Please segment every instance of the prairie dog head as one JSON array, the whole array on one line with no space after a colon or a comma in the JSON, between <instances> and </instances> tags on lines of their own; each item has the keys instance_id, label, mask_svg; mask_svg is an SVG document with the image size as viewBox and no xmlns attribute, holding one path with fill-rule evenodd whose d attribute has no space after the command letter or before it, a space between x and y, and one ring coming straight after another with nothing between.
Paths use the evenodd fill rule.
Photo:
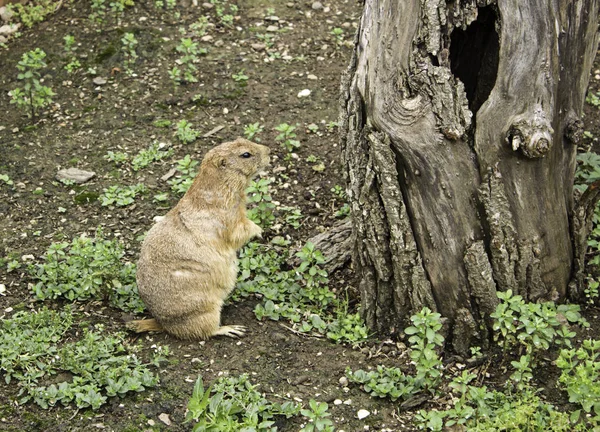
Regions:
<instances>
[{"instance_id":1,"label":"prairie dog head","mask_svg":"<svg viewBox=\"0 0 600 432\"><path fill-rule=\"evenodd\" d=\"M243 138L237 138L236 140L224 143L217 146L207 152L202 162L202 166L212 165L215 168L224 172L229 171L233 171L243 175L247 178L251 178L260 170L268 165L270 160L269 156L270 150L267 146L254 143Z\"/></svg>"}]
</instances>

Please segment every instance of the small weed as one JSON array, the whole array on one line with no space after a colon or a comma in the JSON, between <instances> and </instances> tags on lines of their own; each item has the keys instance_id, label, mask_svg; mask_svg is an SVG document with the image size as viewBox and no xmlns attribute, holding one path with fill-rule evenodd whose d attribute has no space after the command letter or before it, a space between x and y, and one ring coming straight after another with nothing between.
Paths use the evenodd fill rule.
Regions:
<instances>
[{"instance_id":1,"label":"small weed","mask_svg":"<svg viewBox=\"0 0 600 432\"><path fill-rule=\"evenodd\" d=\"M52 103L52 98L55 94L50 87L42 85L40 70L47 66L44 60L47 54L42 50L36 47L36 49L23 54L21 61L18 63L17 68L20 72L17 76L18 80L23 83L23 87L17 87L9 93L11 97L10 103L16 104L18 108L26 111L34 123L36 112L39 108L43 108Z\"/></svg>"},{"instance_id":2,"label":"small weed","mask_svg":"<svg viewBox=\"0 0 600 432\"><path fill-rule=\"evenodd\" d=\"M196 140L201 133L193 129L191 124L187 120L182 119L177 123L176 130L176 135L179 140L184 144L188 144Z\"/></svg>"},{"instance_id":3,"label":"small weed","mask_svg":"<svg viewBox=\"0 0 600 432\"><path fill-rule=\"evenodd\" d=\"M129 157L128 153L122 152L118 152L108 151L106 155L103 156L104 159L113 162L118 165L122 165L128 161Z\"/></svg>"},{"instance_id":4,"label":"small weed","mask_svg":"<svg viewBox=\"0 0 600 432\"><path fill-rule=\"evenodd\" d=\"M105 189L100 196L102 206L109 206L114 205L118 207L122 207L130 205L134 203L134 201L138 194L146 191L145 186L141 183L130 186L111 186Z\"/></svg>"},{"instance_id":5,"label":"small weed","mask_svg":"<svg viewBox=\"0 0 600 432\"><path fill-rule=\"evenodd\" d=\"M68 73L72 73L81 68L81 64L75 56L75 50L74 46L76 41L72 35L66 35L64 38L65 44L64 48L65 52L69 59L69 62L65 65L65 69Z\"/></svg>"},{"instance_id":6,"label":"small weed","mask_svg":"<svg viewBox=\"0 0 600 432\"><path fill-rule=\"evenodd\" d=\"M11 180L9 176L5 174L0 174L0 181L7 185L11 186L14 184L13 180Z\"/></svg>"},{"instance_id":7,"label":"small weed","mask_svg":"<svg viewBox=\"0 0 600 432\"><path fill-rule=\"evenodd\" d=\"M248 431L276 431L274 417L279 416L292 417L298 414L300 407L292 402L276 403L266 399L249 380L248 374L243 374L237 377L221 377L210 387L205 389L201 375L199 376L195 384L192 396L187 406L186 422L194 422L193 431L216 431L225 432Z\"/></svg>"},{"instance_id":8,"label":"small weed","mask_svg":"<svg viewBox=\"0 0 600 432\"><path fill-rule=\"evenodd\" d=\"M580 315L578 305L557 305L553 302L537 303L526 303L520 295L513 295L511 290L496 293L501 301L491 316L494 320L493 328L496 333L495 338L503 348L504 352L508 352L516 346L522 346L534 362L536 355L549 349L552 343L571 347L571 339L576 335L567 326L561 323L560 316L572 323L576 323L586 327L590 325Z\"/></svg>"},{"instance_id":9,"label":"small weed","mask_svg":"<svg viewBox=\"0 0 600 432\"><path fill-rule=\"evenodd\" d=\"M583 341L582 346L577 349L562 349L556 363L562 372L558 381L567 392L569 396L569 402L580 404L586 414L592 414L595 416L588 420L594 423L600 422L600 362L597 361L600 354L600 341L587 339ZM572 419L578 419L580 415L579 410L572 414Z\"/></svg>"},{"instance_id":10,"label":"small weed","mask_svg":"<svg viewBox=\"0 0 600 432\"><path fill-rule=\"evenodd\" d=\"M132 167L134 171L138 171L138 170L146 167L152 163L163 159L169 157L173 155L173 149L166 148L164 143L154 142L156 143L151 144L148 149L141 150L132 160Z\"/></svg>"},{"instance_id":11,"label":"small weed","mask_svg":"<svg viewBox=\"0 0 600 432\"><path fill-rule=\"evenodd\" d=\"M8 4L7 8L14 13L14 18L22 23L25 27L30 28L36 23L44 21L48 15L53 14L58 8L61 3L54 0L38 0L34 3L22 4L20 3Z\"/></svg>"},{"instance_id":12,"label":"small weed","mask_svg":"<svg viewBox=\"0 0 600 432\"><path fill-rule=\"evenodd\" d=\"M247 75L246 76L243 69L237 73L233 74L232 75L233 80L237 83L242 87L245 87L249 78Z\"/></svg>"},{"instance_id":13,"label":"small weed","mask_svg":"<svg viewBox=\"0 0 600 432\"><path fill-rule=\"evenodd\" d=\"M600 92L592 93L594 92L589 92L587 95L585 100L588 104L598 108L599 106L600 108Z\"/></svg>"},{"instance_id":14,"label":"small weed","mask_svg":"<svg viewBox=\"0 0 600 432\"><path fill-rule=\"evenodd\" d=\"M169 120L165 119L157 119L159 120L155 120L153 123L154 126L160 128L168 128L173 123Z\"/></svg>"},{"instance_id":15,"label":"small weed","mask_svg":"<svg viewBox=\"0 0 600 432\"><path fill-rule=\"evenodd\" d=\"M127 311L142 312L145 308L137 293L135 278L135 265L122 261L125 254L123 245L116 240L109 240L104 238L99 230L94 238L80 237L73 239L70 243L66 242L53 243L42 257L43 263L29 266L28 271L30 275L36 282L32 288L35 295L39 300L65 298L70 301L108 298L111 303L120 309Z\"/></svg>"},{"instance_id":16,"label":"small weed","mask_svg":"<svg viewBox=\"0 0 600 432\"><path fill-rule=\"evenodd\" d=\"M339 46L344 44L344 31L340 28L337 27L332 29L330 33L334 38L336 45Z\"/></svg>"},{"instance_id":17,"label":"small weed","mask_svg":"<svg viewBox=\"0 0 600 432\"><path fill-rule=\"evenodd\" d=\"M245 190L248 197L248 202L253 205L247 212L247 217L254 222L264 228L269 227L274 222L275 218L272 210L276 207L272 202L272 198L269 192L269 186L271 181L267 179L261 179L257 180L252 180L249 187Z\"/></svg>"},{"instance_id":18,"label":"small weed","mask_svg":"<svg viewBox=\"0 0 600 432\"><path fill-rule=\"evenodd\" d=\"M290 153L296 150L300 147L300 142L294 138L298 137L295 132L296 126L293 126L286 123L282 123L275 127L275 130L279 132L275 140L281 143L282 147L284 147Z\"/></svg>"},{"instance_id":19,"label":"small weed","mask_svg":"<svg viewBox=\"0 0 600 432\"><path fill-rule=\"evenodd\" d=\"M158 377L135 354L141 348L128 343L125 333L107 334L103 325L99 324L92 329L83 326L77 329L72 328L75 318L69 309L59 312L44 308L37 312L26 311L15 313L11 318L2 320L0 324L0 350L3 354L0 364L0 368L7 383L15 381L20 389L18 403L23 404L32 400L42 408L46 409L59 403L64 406L74 403L76 407L98 409L111 397L124 395L131 392L140 392L157 385ZM158 365L168 353L168 349L159 348L155 351L152 364ZM50 385L47 377L70 376ZM73 341L73 334L79 336Z\"/></svg>"},{"instance_id":20,"label":"small weed","mask_svg":"<svg viewBox=\"0 0 600 432\"><path fill-rule=\"evenodd\" d=\"M199 162L191 159L189 155L187 155L182 159L177 162L177 170L178 174L172 179L167 182L171 185L172 191L178 194L184 194L188 190L191 185L196 174L196 168L199 164Z\"/></svg>"},{"instance_id":21,"label":"small weed","mask_svg":"<svg viewBox=\"0 0 600 432\"><path fill-rule=\"evenodd\" d=\"M203 48L199 48L197 43L193 42L191 38L182 38L179 45L176 47L176 51L180 53L181 57L176 61L177 65L173 67L169 73L171 79L176 86L184 83L192 83L197 82L197 78L195 76L197 69L194 63L199 60L199 55L207 53L207 50ZM179 68L180 65L182 69Z\"/></svg>"},{"instance_id":22,"label":"small weed","mask_svg":"<svg viewBox=\"0 0 600 432\"><path fill-rule=\"evenodd\" d=\"M328 418L331 414L327 412L328 410L328 404L324 402L318 402L310 398L309 405L309 409L303 409L299 412L310 421L299 431L301 432L328 431L333 432L333 422Z\"/></svg>"},{"instance_id":23,"label":"small weed","mask_svg":"<svg viewBox=\"0 0 600 432\"><path fill-rule=\"evenodd\" d=\"M130 76L134 74L133 67L138 57L136 50L136 46L139 44L133 33L125 33L122 39L121 38L123 56L124 54L123 66L126 72Z\"/></svg>"},{"instance_id":24,"label":"small weed","mask_svg":"<svg viewBox=\"0 0 600 432\"><path fill-rule=\"evenodd\" d=\"M249 124L244 126L244 136L249 140L255 140L256 142L260 142L260 138L256 136L264 131L264 126L257 122L255 123Z\"/></svg>"}]
</instances>

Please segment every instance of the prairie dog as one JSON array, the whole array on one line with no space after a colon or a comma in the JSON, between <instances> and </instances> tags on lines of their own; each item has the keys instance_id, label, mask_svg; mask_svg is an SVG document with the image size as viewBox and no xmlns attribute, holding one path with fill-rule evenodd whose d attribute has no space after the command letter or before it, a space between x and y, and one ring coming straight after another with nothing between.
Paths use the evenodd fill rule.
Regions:
<instances>
[{"instance_id":1,"label":"prairie dog","mask_svg":"<svg viewBox=\"0 0 600 432\"><path fill-rule=\"evenodd\" d=\"M269 164L269 148L238 137L235 141L220 144L206 153L196 177L190 188L175 207L161 220L151 228L142 244L137 269L137 282L139 294L154 318L128 322L127 327L135 332L154 331L165 331L181 339L207 339L212 336L223 335L234 337L244 335L246 328L240 325L220 326L220 314L224 300L233 289L237 279L238 264L236 252L250 239L261 235L262 229L246 217L246 190L252 177L261 169Z\"/></svg>"}]
</instances>

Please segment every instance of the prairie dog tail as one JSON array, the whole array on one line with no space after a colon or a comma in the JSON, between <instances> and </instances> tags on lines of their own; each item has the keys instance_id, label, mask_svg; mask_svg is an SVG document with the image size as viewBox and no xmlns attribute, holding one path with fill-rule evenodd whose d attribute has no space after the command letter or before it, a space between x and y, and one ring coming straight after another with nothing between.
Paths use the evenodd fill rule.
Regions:
<instances>
[{"instance_id":1,"label":"prairie dog tail","mask_svg":"<svg viewBox=\"0 0 600 432\"><path fill-rule=\"evenodd\" d=\"M151 319L147 319L130 321L125 324L127 329L136 333L140 333L152 331L160 332L164 331L163 327L153 318Z\"/></svg>"}]
</instances>

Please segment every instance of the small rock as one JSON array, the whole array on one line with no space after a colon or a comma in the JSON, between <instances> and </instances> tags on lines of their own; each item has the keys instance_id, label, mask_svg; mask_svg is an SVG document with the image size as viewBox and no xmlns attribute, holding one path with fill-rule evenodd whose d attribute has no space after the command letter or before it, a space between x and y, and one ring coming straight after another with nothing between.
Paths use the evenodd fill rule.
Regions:
<instances>
[{"instance_id":1,"label":"small rock","mask_svg":"<svg viewBox=\"0 0 600 432\"><path fill-rule=\"evenodd\" d=\"M204 42L211 42L214 38L214 37L210 35L207 35L203 36L200 40Z\"/></svg>"},{"instance_id":2,"label":"small rock","mask_svg":"<svg viewBox=\"0 0 600 432\"><path fill-rule=\"evenodd\" d=\"M343 28L347 29L351 27L351 23L349 22L345 22L340 26Z\"/></svg>"},{"instance_id":3,"label":"small rock","mask_svg":"<svg viewBox=\"0 0 600 432\"><path fill-rule=\"evenodd\" d=\"M64 179L72 181L79 184L84 183L93 178L96 174L95 172L82 170L77 168L70 168L68 169L64 169L59 171L56 176L57 181L64 180Z\"/></svg>"},{"instance_id":4,"label":"small rock","mask_svg":"<svg viewBox=\"0 0 600 432\"><path fill-rule=\"evenodd\" d=\"M307 74L307 79L312 80L318 80L317 76L313 75L314 74L309 74L308 76Z\"/></svg>"},{"instance_id":5,"label":"small rock","mask_svg":"<svg viewBox=\"0 0 600 432\"><path fill-rule=\"evenodd\" d=\"M171 421L168 414L164 413L161 413L158 417L162 422L168 426L172 425L171 424Z\"/></svg>"},{"instance_id":6,"label":"small rock","mask_svg":"<svg viewBox=\"0 0 600 432\"><path fill-rule=\"evenodd\" d=\"M218 40L214 43L215 48L216 47L220 47L224 45L224 41L220 39Z\"/></svg>"},{"instance_id":7,"label":"small rock","mask_svg":"<svg viewBox=\"0 0 600 432\"><path fill-rule=\"evenodd\" d=\"M335 399L333 402L334 405L341 405L343 403L342 400L338 399Z\"/></svg>"},{"instance_id":8,"label":"small rock","mask_svg":"<svg viewBox=\"0 0 600 432\"><path fill-rule=\"evenodd\" d=\"M271 25L266 28L267 33L268 32L277 32L279 29L279 27L275 25Z\"/></svg>"},{"instance_id":9,"label":"small rock","mask_svg":"<svg viewBox=\"0 0 600 432\"><path fill-rule=\"evenodd\" d=\"M369 416L370 414L370 412L368 410L362 409L357 412L357 417L360 421L361 420Z\"/></svg>"},{"instance_id":10,"label":"small rock","mask_svg":"<svg viewBox=\"0 0 600 432\"><path fill-rule=\"evenodd\" d=\"M250 45L254 50L258 51L262 51L266 49L266 45L262 43L254 43Z\"/></svg>"},{"instance_id":11,"label":"small rock","mask_svg":"<svg viewBox=\"0 0 600 432\"><path fill-rule=\"evenodd\" d=\"M347 386L348 385L348 381L347 377L343 376L339 379L339 384L343 386Z\"/></svg>"},{"instance_id":12,"label":"small rock","mask_svg":"<svg viewBox=\"0 0 600 432\"><path fill-rule=\"evenodd\" d=\"M101 77L96 77L93 79L93 83L98 86L99 86L103 85L107 83L107 81L105 78Z\"/></svg>"},{"instance_id":13,"label":"small rock","mask_svg":"<svg viewBox=\"0 0 600 432\"><path fill-rule=\"evenodd\" d=\"M302 375L300 376L299 376L293 380L291 382L292 385L297 385L306 383L306 382L310 381L310 376L308 375Z\"/></svg>"},{"instance_id":14,"label":"small rock","mask_svg":"<svg viewBox=\"0 0 600 432\"><path fill-rule=\"evenodd\" d=\"M330 12L330 7L324 7L323 10L323 12L327 13Z\"/></svg>"},{"instance_id":15,"label":"small rock","mask_svg":"<svg viewBox=\"0 0 600 432\"><path fill-rule=\"evenodd\" d=\"M6 288L5 284L0 284L0 295L6 295Z\"/></svg>"},{"instance_id":16,"label":"small rock","mask_svg":"<svg viewBox=\"0 0 600 432\"><path fill-rule=\"evenodd\" d=\"M311 93L312 92L308 89L304 89L299 92L297 96L300 98L309 96Z\"/></svg>"},{"instance_id":17,"label":"small rock","mask_svg":"<svg viewBox=\"0 0 600 432\"><path fill-rule=\"evenodd\" d=\"M25 262L26 261L31 261L35 260L35 259L34 255L30 254L25 254L27 255L22 255L21 260Z\"/></svg>"},{"instance_id":18,"label":"small rock","mask_svg":"<svg viewBox=\"0 0 600 432\"><path fill-rule=\"evenodd\" d=\"M312 3L312 9L315 10L319 10L323 8L322 2L316 1Z\"/></svg>"},{"instance_id":19,"label":"small rock","mask_svg":"<svg viewBox=\"0 0 600 432\"><path fill-rule=\"evenodd\" d=\"M18 23L16 24L7 24L0 27L0 36L9 36L18 31L22 24Z\"/></svg>"},{"instance_id":20,"label":"small rock","mask_svg":"<svg viewBox=\"0 0 600 432\"><path fill-rule=\"evenodd\" d=\"M202 4L202 8L208 10L212 9L214 8L214 4L207 2L206 2Z\"/></svg>"},{"instance_id":21,"label":"small rock","mask_svg":"<svg viewBox=\"0 0 600 432\"><path fill-rule=\"evenodd\" d=\"M0 43L5 43L7 42L7 38L4 36L0 36Z\"/></svg>"},{"instance_id":22,"label":"small rock","mask_svg":"<svg viewBox=\"0 0 600 432\"><path fill-rule=\"evenodd\" d=\"M264 20L269 21L276 22L280 21L279 17L275 16L268 16L264 18Z\"/></svg>"},{"instance_id":23,"label":"small rock","mask_svg":"<svg viewBox=\"0 0 600 432\"><path fill-rule=\"evenodd\" d=\"M5 22L8 23L11 19L13 17L14 13L5 6L1 7L0 8L0 19Z\"/></svg>"},{"instance_id":24,"label":"small rock","mask_svg":"<svg viewBox=\"0 0 600 432\"><path fill-rule=\"evenodd\" d=\"M154 420L150 419L147 422L148 425L153 426L156 424Z\"/></svg>"}]
</instances>

